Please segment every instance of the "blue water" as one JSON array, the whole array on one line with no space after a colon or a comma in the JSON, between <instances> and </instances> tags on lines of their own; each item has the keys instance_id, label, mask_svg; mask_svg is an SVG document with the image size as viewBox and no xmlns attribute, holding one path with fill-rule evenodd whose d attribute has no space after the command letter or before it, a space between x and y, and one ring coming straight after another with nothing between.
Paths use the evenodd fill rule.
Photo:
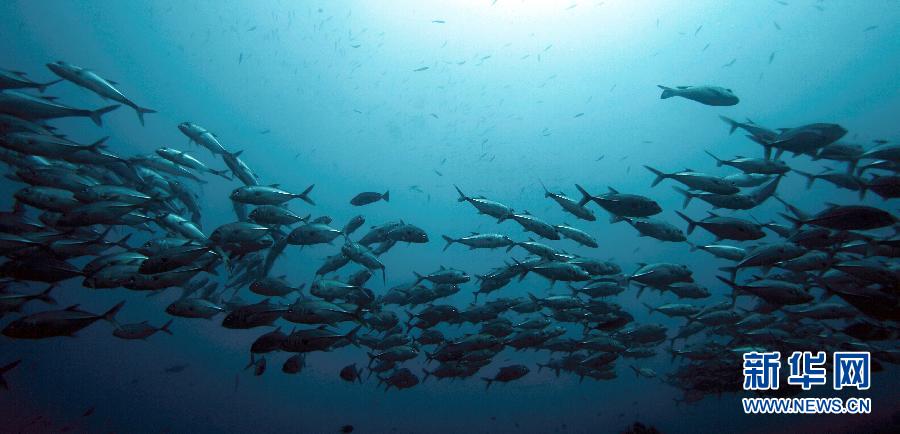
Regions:
<instances>
[{"instance_id":1,"label":"blue water","mask_svg":"<svg viewBox=\"0 0 900 434\"><path fill-rule=\"evenodd\" d=\"M427 230L431 243L397 246L384 256L389 288L444 265L479 274L508 260L506 252L442 248L441 234L460 236L473 232L503 232L518 240L529 237L513 221L499 224L457 200L454 183L469 195L482 194L555 223L567 222L588 230L601 244L590 250L565 239L552 244L568 252L615 261L628 273L640 262L678 262L692 267L695 279L715 292L704 304L720 301L727 291L714 277L722 263L685 245L641 238L626 224L611 225L599 209L596 223L579 222L544 197L539 181L576 198L575 182L598 194L609 186L655 198L665 210L658 217L684 228L676 214L682 200L666 182L652 189L644 163L668 172L688 168L726 176L702 150L722 156L761 156L760 147L737 133L730 135L719 114L774 127L833 121L850 130L845 140L870 146L873 139L897 140L900 108L900 5L895 1L628 2L448 1L353 2L11 1L0 4L4 35L0 50L1 67L25 71L38 81L55 78L43 64L60 59L95 70L140 104L157 110L142 128L128 107L108 114L101 129L80 118L53 122L79 143L110 135L109 149L123 156L150 153L161 145L188 150L218 170L225 166L203 149L187 143L176 124L191 120L211 130L257 172L262 180L296 192L315 182L315 208L296 201L290 207L299 214L330 215L338 228L358 212L366 215L366 227L401 218ZM156 335L146 341L128 342L111 338L109 324L98 323L73 337L30 342L0 340L2 359L23 358L23 364L7 376L11 391L0 394L0 431L15 432L38 414L44 418L25 432L53 432L70 425L75 432L336 432L347 423L364 432L616 432L639 420L664 432L861 432L891 428L891 414L900 410L900 375L890 364L872 380L873 414L865 416L742 416L739 394L714 395L687 407L674 405L680 391L657 380L635 378L627 365L633 363L665 374L674 370L668 356L618 362L617 380L595 381L535 369L534 362L547 360L547 353L505 351L477 375L492 375L500 365L527 363L533 371L520 381L485 389L481 380L427 382L409 390L382 392L371 380L362 385L343 382L336 374L347 363L367 364L366 356L354 347L309 355L304 373L291 377L278 372L285 355L269 356L269 372L259 378L244 370L249 346L262 330L223 330L219 317L211 321L175 319L174 336ZM61 306L80 301L85 309L99 313L118 300L128 300L120 321L162 323L176 290L152 298L123 290L90 292L72 281L56 292ZM856 203L856 194L822 183L807 192L802 178L792 173L780 184L779 195L804 210L819 211L826 202ZM709 107L682 99L660 100L657 85L713 84L731 88L742 100L734 107ZM338 251L338 244L288 249L273 271L295 283L310 282L322 259ZM239 184L209 177L201 196L204 232L235 219L227 194ZM655 305L676 300L647 291L638 301L632 288L616 299L638 321L667 325L671 335L682 322L647 313L641 302ZM47 91L72 106L99 107L105 103L97 96L65 82ZM546 280L532 275L498 292L501 297L563 292L561 283L549 291ZM391 189L391 200L358 209L347 204L356 193ZM783 207L772 201L748 213L763 222L776 218ZM815 173L823 164L801 157L788 159L790 166ZM20 185L4 179L0 184L4 210ZM447 302L463 307L471 303L472 282ZM695 200L685 213L700 218L709 206ZM162 370L178 363L189 367L179 374L166 374ZM689 238L696 243L713 239L699 230ZM869 194L866 203L898 208ZM378 294L386 290L377 277L369 283ZM462 335L468 326L444 332ZM409 366L419 374L421 358Z\"/></svg>"}]
</instances>

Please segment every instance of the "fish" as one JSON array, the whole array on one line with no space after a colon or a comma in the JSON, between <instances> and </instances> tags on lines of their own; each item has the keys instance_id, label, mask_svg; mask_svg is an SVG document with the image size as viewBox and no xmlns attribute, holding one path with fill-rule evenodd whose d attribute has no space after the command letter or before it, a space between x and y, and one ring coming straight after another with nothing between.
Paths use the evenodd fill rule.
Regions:
<instances>
[{"instance_id":1,"label":"fish","mask_svg":"<svg viewBox=\"0 0 900 434\"><path fill-rule=\"evenodd\" d=\"M385 202L389 202L390 198L389 190L383 193L371 192L366 192L360 193L355 196L351 199L350 204L354 206L362 206L374 203L380 200L384 200Z\"/></svg>"},{"instance_id":2,"label":"fish","mask_svg":"<svg viewBox=\"0 0 900 434\"><path fill-rule=\"evenodd\" d=\"M98 126L102 126L102 116L120 107L119 104L110 105L96 110L80 109L67 106L54 102L55 98L49 97L38 97L12 90L0 90L0 113L4 113L32 121L70 117L88 117Z\"/></svg>"},{"instance_id":3,"label":"fish","mask_svg":"<svg viewBox=\"0 0 900 434\"><path fill-rule=\"evenodd\" d=\"M46 65L51 71L59 77L91 91L106 99L112 100L127 105L135 110L141 124L144 125L144 115L150 113L156 113L156 111L145 107L141 107L126 97L114 86L116 83L103 78L94 72L72 64L62 61L58 61Z\"/></svg>"},{"instance_id":4,"label":"fish","mask_svg":"<svg viewBox=\"0 0 900 434\"><path fill-rule=\"evenodd\" d=\"M735 96L731 89L714 86L679 86L675 88L658 85L663 91L660 97L662 99L666 99L674 97L681 97L695 101L705 105L714 106L732 106L739 103L739 98Z\"/></svg>"}]
</instances>

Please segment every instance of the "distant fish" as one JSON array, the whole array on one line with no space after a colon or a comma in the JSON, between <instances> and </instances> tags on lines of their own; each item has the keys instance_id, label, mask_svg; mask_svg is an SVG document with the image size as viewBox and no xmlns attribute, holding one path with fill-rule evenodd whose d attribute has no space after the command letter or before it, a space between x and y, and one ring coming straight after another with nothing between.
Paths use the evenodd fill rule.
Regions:
<instances>
[{"instance_id":1,"label":"distant fish","mask_svg":"<svg viewBox=\"0 0 900 434\"><path fill-rule=\"evenodd\" d=\"M553 45L551 44L547 46L546 46L544 50L543 51L545 52L549 50L551 48L552 48Z\"/></svg>"},{"instance_id":2,"label":"distant fish","mask_svg":"<svg viewBox=\"0 0 900 434\"><path fill-rule=\"evenodd\" d=\"M444 24L446 22L443 20L433 20L432 23L440 24Z\"/></svg>"},{"instance_id":3,"label":"distant fish","mask_svg":"<svg viewBox=\"0 0 900 434\"><path fill-rule=\"evenodd\" d=\"M599 157L594 160L597 161L598 161L598 162L604 159L605 157L605 155L600 155Z\"/></svg>"},{"instance_id":4,"label":"distant fish","mask_svg":"<svg viewBox=\"0 0 900 434\"><path fill-rule=\"evenodd\" d=\"M872 26L870 26L864 29L864 32L866 32L874 30L878 28L880 26L874 25Z\"/></svg>"},{"instance_id":5,"label":"distant fish","mask_svg":"<svg viewBox=\"0 0 900 434\"><path fill-rule=\"evenodd\" d=\"M430 113L430 117L431 116L436 119L439 119L438 115L434 113Z\"/></svg>"},{"instance_id":6,"label":"distant fish","mask_svg":"<svg viewBox=\"0 0 900 434\"><path fill-rule=\"evenodd\" d=\"M729 62L721 66L724 68L725 67L729 67L733 65L736 61L738 59L734 58Z\"/></svg>"},{"instance_id":7,"label":"distant fish","mask_svg":"<svg viewBox=\"0 0 900 434\"><path fill-rule=\"evenodd\" d=\"M570 10L575 8L576 6L577 8L577 4L573 4L571 5L564 10Z\"/></svg>"},{"instance_id":8,"label":"distant fish","mask_svg":"<svg viewBox=\"0 0 900 434\"><path fill-rule=\"evenodd\" d=\"M778 25L777 21L773 21L773 23L774 27L778 30L781 30L781 28L779 24Z\"/></svg>"},{"instance_id":9,"label":"distant fish","mask_svg":"<svg viewBox=\"0 0 900 434\"><path fill-rule=\"evenodd\" d=\"M822 12L826 9L820 5L814 5L812 6L821 12Z\"/></svg>"},{"instance_id":10,"label":"distant fish","mask_svg":"<svg viewBox=\"0 0 900 434\"><path fill-rule=\"evenodd\" d=\"M429 67L425 66L418 68L413 70L413 72L419 72L424 71L429 69Z\"/></svg>"},{"instance_id":11,"label":"distant fish","mask_svg":"<svg viewBox=\"0 0 900 434\"><path fill-rule=\"evenodd\" d=\"M774 51L770 54L768 62L770 65L773 61L775 56L775 52Z\"/></svg>"},{"instance_id":12,"label":"distant fish","mask_svg":"<svg viewBox=\"0 0 900 434\"><path fill-rule=\"evenodd\" d=\"M86 417L91 416L94 412L95 411L95 407L91 406L93 407L88 408L82 415L82 417Z\"/></svg>"},{"instance_id":13,"label":"distant fish","mask_svg":"<svg viewBox=\"0 0 900 434\"><path fill-rule=\"evenodd\" d=\"M574 116L574 118L578 118L584 115L583 111L582 113L579 113Z\"/></svg>"},{"instance_id":14,"label":"distant fish","mask_svg":"<svg viewBox=\"0 0 900 434\"><path fill-rule=\"evenodd\" d=\"M784 6L787 6L788 4L788 2L781 0L776 0L776 2Z\"/></svg>"},{"instance_id":15,"label":"distant fish","mask_svg":"<svg viewBox=\"0 0 900 434\"><path fill-rule=\"evenodd\" d=\"M257 26L254 26L250 27L247 31L247 32L251 32L257 29Z\"/></svg>"},{"instance_id":16,"label":"distant fish","mask_svg":"<svg viewBox=\"0 0 900 434\"><path fill-rule=\"evenodd\" d=\"M710 44L711 43L707 43L701 51L705 51L709 48Z\"/></svg>"},{"instance_id":17,"label":"distant fish","mask_svg":"<svg viewBox=\"0 0 900 434\"><path fill-rule=\"evenodd\" d=\"M170 374L179 373L184 371L190 365L184 364L176 364L178 365L173 365L164 369L164 372Z\"/></svg>"},{"instance_id":18,"label":"distant fish","mask_svg":"<svg viewBox=\"0 0 900 434\"><path fill-rule=\"evenodd\" d=\"M270 129L265 129L261 131L260 130L260 134L264 135L270 133Z\"/></svg>"},{"instance_id":19,"label":"distant fish","mask_svg":"<svg viewBox=\"0 0 900 434\"><path fill-rule=\"evenodd\" d=\"M241 53L240 52L239 57L238 63L241 64L242 62L243 57L243 53Z\"/></svg>"},{"instance_id":20,"label":"distant fish","mask_svg":"<svg viewBox=\"0 0 900 434\"><path fill-rule=\"evenodd\" d=\"M382 200L389 202L390 195L388 190L383 193L371 192L365 192L357 194L354 198L351 199L350 204L356 206L361 206L366 205Z\"/></svg>"},{"instance_id":21,"label":"distant fish","mask_svg":"<svg viewBox=\"0 0 900 434\"><path fill-rule=\"evenodd\" d=\"M433 169L434 173L438 175L439 176L443 176L443 174L439 171L435 169Z\"/></svg>"},{"instance_id":22,"label":"distant fish","mask_svg":"<svg viewBox=\"0 0 900 434\"><path fill-rule=\"evenodd\" d=\"M701 25L695 30L694 35L695 36L700 32L703 27L703 25Z\"/></svg>"},{"instance_id":23,"label":"distant fish","mask_svg":"<svg viewBox=\"0 0 900 434\"><path fill-rule=\"evenodd\" d=\"M363 112L357 109L354 109L353 111L359 114L363 114Z\"/></svg>"},{"instance_id":24,"label":"distant fish","mask_svg":"<svg viewBox=\"0 0 900 434\"><path fill-rule=\"evenodd\" d=\"M352 44L351 47L354 48L358 48L362 45L358 44Z\"/></svg>"}]
</instances>

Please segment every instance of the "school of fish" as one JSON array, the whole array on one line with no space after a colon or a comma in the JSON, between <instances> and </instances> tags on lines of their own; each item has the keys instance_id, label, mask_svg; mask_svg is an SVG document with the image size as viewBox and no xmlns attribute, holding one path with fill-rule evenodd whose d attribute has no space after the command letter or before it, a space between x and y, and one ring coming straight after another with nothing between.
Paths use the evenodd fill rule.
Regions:
<instances>
[{"instance_id":1,"label":"school of fish","mask_svg":"<svg viewBox=\"0 0 900 434\"><path fill-rule=\"evenodd\" d=\"M436 236L410 221L369 222L363 214L340 224L324 214L328 206L363 206L390 199L390 192L362 192L353 198L316 205L314 184L301 191L284 190L275 180L264 180L228 146L228 139L189 121L176 126L191 142L205 149L203 157L165 146L148 155L121 156L105 145L106 138L78 144L52 125L56 118L85 117L101 126L103 115L125 105L135 111L141 124L155 111L133 102L111 81L81 66L61 61L46 64L58 80L35 82L22 72L0 72L0 159L7 166L6 179L18 185L11 210L0 213L0 330L14 341L73 336L86 327L109 327L113 338L142 339L211 318L227 329L259 329L262 334L249 345L250 368L258 376L267 372L267 360L280 360L283 374L301 374L310 355L348 346L359 347L359 361L340 370L338 376L349 383L376 381L387 389L418 387L427 380L479 378L487 388L523 378L536 369L600 381L616 378L623 363L635 375L664 382L683 391L684 403L741 389L741 354L749 351L852 350L872 352L874 372L900 361L896 324L900 317L900 243L897 218L889 209L900 194L900 146L883 140L867 147L842 140L848 131L834 122L773 128L723 117L730 133L745 132L758 157L724 156L708 150L710 165L733 167L734 175L722 177L687 169L645 167L651 193L683 195L685 208L694 198L710 206L705 217L676 211L684 222L660 220L661 206L651 197L610 187L605 192L583 186L615 184L611 179L572 180L574 196L544 187L545 195L581 226L549 221L490 198L465 194L470 185L449 185L472 218L497 221L496 233L441 234L445 250L490 249L498 252L493 268L463 270L442 263L429 270L387 270L380 257L395 248L434 241ZM592 235L608 224L629 224L638 236L679 244L720 264L721 288L709 289L694 282L692 269L677 263L622 264L568 253L553 244L562 237L603 254L603 242ZM126 325L116 320L124 300L99 313L55 305L54 290L75 280L85 298L96 290L179 292L181 296L164 309L169 319L158 326L146 321ZM885 199L880 207L852 203L826 204L820 209L799 209L777 191L783 176L806 178L808 189L823 183ZM291 282L270 272L285 250L314 245L331 246L331 254L305 282ZM209 182L230 182L234 222L205 229L196 185ZM660 104L737 105L740 99L729 89L716 86L663 86L662 100L678 96L695 102L667 101ZM640 323L619 303L648 289L662 292L671 302L645 306L652 314L683 319L683 325L675 329L651 322ZM42 93L63 85L80 86L116 104L95 109L75 108ZM801 157L847 167L808 173L790 168L791 159ZM526 349L547 356L535 366L492 362ZM764 205L784 207L783 222L758 222L748 212ZM10 388L20 359L0 360L0 387ZM668 354L673 361L669 373L640 366L642 359ZM444 301L461 291L473 293L473 303L461 307ZM526 288L519 283L529 274L545 278L546 289ZM713 235L713 244L695 242L698 228ZM778 393L797 393L799 388L782 388Z\"/></svg>"}]
</instances>

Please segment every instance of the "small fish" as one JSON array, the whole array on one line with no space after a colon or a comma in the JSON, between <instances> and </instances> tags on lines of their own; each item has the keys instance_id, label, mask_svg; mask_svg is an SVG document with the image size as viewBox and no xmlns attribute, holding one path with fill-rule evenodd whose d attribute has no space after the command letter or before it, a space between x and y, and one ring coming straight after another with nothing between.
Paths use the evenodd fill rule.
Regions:
<instances>
[{"instance_id":1,"label":"small fish","mask_svg":"<svg viewBox=\"0 0 900 434\"><path fill-rule=\"evenodd\" d=\"M780 25L776 22L778 21L773 21L773 24L776 29L780 31L781 29Z\"/></svg>"},{"instance_id":2,"label":"small fish","mask_svg":"<svg viewBox=\"0 0 900 434\"><path fill-rule=\"evenodd\" d=\"M242 62L243 57L243 53L241 53L240 52L239 57L238 63L241 64Z\"/></svg>"},{"instance_id":3,"label":"small fish","mask_svg":"<svg viewBox=\"0 0 900 434\"><path fill-rule=\"evenodd\" d=\"M170 374L179 373L184 371L190 365L184 364L177 364L168 367L164 369L164 372Z\"/></svg>"},{"instance_id":4,"label":"small fish","mask_svg":"<svg viewBox=\"0 0 900 434\"><path fill-rule=\"evenodd\" d=\"M703 27L703 25L701 25L695 30L694 35L695 36L700 32Z\"/></svg>"},{"instance_id":5,"label":"small fish","mask_svg":"<svg viewBox=\"0 0 900 434\"><path fill-rule=\"evenodd\" d=\"M736 61L738 59L734 58L729 62L721 66L724 68L725 67L729 67L733 65Z\"/></svg>"},{"instance_id":6,"label":"small fish","mask_svg":"<svg viewBox=\"0 0 900 434\"><path fill-rule=\"evenodd\" d=\"M583 111L582 113L579 113L574 116L574 118L578 118L584 115Z\"/></svg>"},{"instance_id":7,"label":"small fish","mask_svg":"<svg viewBox=\"0 0 900 434\"><path fill-rule=\"evenodd\" d=\"M270 129L265 129L261 131L260 130L260 134L264 135L270 133Z\"/></svg>"},{"instance_id":8,"label":"small fish","mask_svg":"<svg viewBox=\"0 0 900 434\"><path fill-rule=\"evenodd\" d=\"M430 113L430 117L431 116L436 119L439 119L438 115L434 113Z\"/></svg>"},{"instance_id":9,"label":"small fish","mask_svg":"<svg viewBox=\"0 0 900 434\"><path fill-rule=\"evenodd\" d=\"M424 66L413 70L413 72L419 72L424 71L429 69L429 67L428 66Z\"/></svg>"},{"instance_id":10,"label":"small fish","mask_svg":"<svg viewBox=\"0 0 900 434\"><path fill-rule=\"evenodd\" d=\"M768 64L771 64L773 61L775 56L775 52L773 51L770 55L769 57Z\"/></svg>"},{"instance_id":11,"label":"small fish","mask_svg":"<svg viewBox=\"0 0 900 434\"><path fill-rule=\"evenodd\" d=\"M435 169L433 169L434 173L438 175L439 176L443 176L443 174L439 171Z\"/></svg>"},{"instance_id":12,"label":"small fish","mask_svg":"<svg viewBox=\"0 0 900 434\"><path fill-rule=\"evenodd\" d=\"M872 26L870 26L864 29L864 32L866 32L874 30L878 28L880 26L874 25Z\"/></svg>"},{"instance_id":13,"label":"small fish","mask_svg":"<svg viewBox=\"0 0 900 434\"><path fill-rule=\"evenodd\" d=\"M441 24L445 24L445 21L443 20L433 20L432 23Z\"/></svg>"},{"instance_id":14,"label":"small fish","mask_svg":"<svg viewBox=\"0 0 900 434\"><path fill-rule=\"evenodd\" d=\"M710 44L711 43L707 43L701 51L705 51L709 48Z\"/></svg>"}]
</instances>

